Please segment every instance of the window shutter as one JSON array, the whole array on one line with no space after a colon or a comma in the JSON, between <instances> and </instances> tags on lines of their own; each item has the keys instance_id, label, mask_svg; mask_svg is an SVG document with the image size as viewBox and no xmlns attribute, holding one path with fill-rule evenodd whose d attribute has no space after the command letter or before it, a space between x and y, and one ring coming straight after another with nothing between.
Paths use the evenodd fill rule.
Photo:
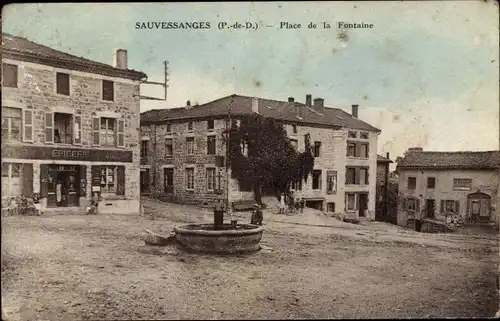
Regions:
<instances>
[{"instance_id":1,"label":"window shutter","mask_svg":"<svg viewBox=\"0 0 500 321\"><path fill-rule=\"evenodd\" d=\"M24 110L23 124L24 132L23 137L23 141L28 142L33 142L33 111L31 110Z\"/></svg>"},{"instance_id":2,"label":"window shutter","mask_svg":"<svg viewBox=\"0 0 500 321\"><path fill-rule=\"evenodd\" d=\"M445 209L445 200L441 200L440 203L440 212L443 213L444 213Z\"/></svg>"},{"instance_id":3,"label":"window shutter","mask_svg":"<svg viewBox=\"0 0 500 321\"><path fill-rule=\"evenodd\" d=\"M54 141L54 128L53 113L45 113L45 142L49 143L53 143Z\"/></svg>"},{"instance_id":4,"label":"window shutter","mask_svg":"<svg viewBox=\"0 0 500 321\"><path fill-rule=\"evenodd\" d=\"M355 168L355 184L359 184L358 185L360 184L360 170L359 168Z\"/></svg>"},{"instance_id":5,"label":"window shutter","mask_svg":"<svg viewBox=\"0 0 500 321\"><path fill-rule=\"evenodd\" d=\"M125 166L117 166L117 195L125 195Z\"/></svg>"},{"instance_id":6,"label":"window shutter","mask_svg":"<svg viewBox=\"0 0 500 321\"><path fill-rule=\"evenodd\" d=\"M365 184L368 185L369 183L369 170L367 167L365 170L366 175L365 176Z\"/></svg>"},{"instance_id":7,"label":"window shutter","mask_svg":"<svg viewBox=\"0 0 500 321\"><path fill-rule=\"evenodd\" d=\"M366 148L365 149L365 155L362 155L367 158L369 157L369 144L365 144Z\"/></svg>"},{"instance_id":8,"label":"window shutter","mask_svg":"<svg viewBox=\"0 0 500 321\"><path fill-rule=\"evenodd\" d=\"M82 143L81 134L81 115L75 115L74 118L74 129L73 127L74 133L74 138L73 140L74 144L80 144Z\"/></svg>"},{"instance_id":9,"label":"window shutter","mask_svg":"<svg viewBox=\"0 0 500 321\"><path fill-rule=\"evenodd\" d=\"M33 164L24 163L23 165L22 163L22 178L23 182L22 195L28 197L33 197Z\"/></svg>"},{"instance_id":10,"label":"window shutter","mask_svg":"<svg viewBox=\"0 0 500 321\"><path fill-rule=\"evenodd\" d=\"M87 186L86 171L87 173L86 168L88 166L83 165L80 165L80 196L82 197L86 197L87 193Z\"/></svg>"},{"instance_id":11,"label":"window shutter","mask_svg":"<svg viewBox=\"0 0 500 321\"><path fill-rule=\"evenodd\" d=\"M416 212L420 212L420 199L415 199L415 210Z\"/></svg>"},{"instance_id":12,"label":"window shutter","mask_svg":"<svg viewBox=\"0 0 500 321\"><path fill-rule=\"evenodd\" d=\"M46 164L40 164L40 198L46 198L48 195L48 165Z\"/></svg>"},{"instance_id":13,"label":"window shutter","mask_svg":"<svg viewBox=\"0 0 500 321\"><path fill-rule=\"evenodd\" d=\"M460 201L456 200L458 201L455 201L455 211L456 213L460 213Z\"/></svg>"},{"instance_id":14,"label":"window shutter","mask_svg":"<svg viewBox=\"0 0 500 321\"><path fill-rule=\"evenodd\" d=\"M92 122L92 145L97 146L101 145L100 144L100 117L93 117Z\"/></svg>"},{"instance_id":15,"label":"window shutter","mask_svg":"<svg viewBox=\"0 0 500 321\"><path fill-rule=\"evenodd\" d=\"M323 172L319 171L318 180L318 189L321 190L322 188L322 173Z\"/></svg>"},{"instance_id":16,"label":"window shutter","mask_svg":"<svg viewBox=\"0 0 500 321\"><path fill-rule=\"evenodd\" d=\"M124 147L124 120L118 120L118 129L117 146L120 147Z\"/></svg>"}]
</instances>

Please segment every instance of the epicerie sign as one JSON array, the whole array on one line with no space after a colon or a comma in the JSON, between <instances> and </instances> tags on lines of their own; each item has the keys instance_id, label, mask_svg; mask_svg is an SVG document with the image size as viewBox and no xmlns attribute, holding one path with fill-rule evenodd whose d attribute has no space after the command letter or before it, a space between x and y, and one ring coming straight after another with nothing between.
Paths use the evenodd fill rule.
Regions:
<instances>
[{"instance_id":1,"label":"epicerie sign","mask_svg":"<svg viewBox=\"0 0 500 321\"><path fill-rule=\"evenodd\" d=\"M62 150L57 150L57 149L52 151L52 154L53 158L74 159L80 159L82 160L87 159L91 156L89 151L82 151Z\"/></svg>"}]
</instances>

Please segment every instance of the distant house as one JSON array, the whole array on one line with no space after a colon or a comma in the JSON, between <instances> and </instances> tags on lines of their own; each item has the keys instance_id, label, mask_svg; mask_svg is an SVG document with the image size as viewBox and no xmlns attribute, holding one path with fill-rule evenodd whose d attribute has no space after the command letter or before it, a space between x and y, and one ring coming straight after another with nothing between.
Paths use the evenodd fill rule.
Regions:
<instances>
[{"instance_id":1,"label":"distant house","mask_svg":"<svg viewBox=\"0 0 500 321\"><path fill-rule=\"evenodd\" d=\"M389 184L390 164L394 162L389 159L389 153L387 153L386 157L377 154L377 163L376 192L376 196L377 200L376 205L376 220L382 220L388 213L386 200L388 196L386 192L385 186Z\"/></svg>"},{"instance_id":2,"label":"distant house","mask_svg":"<svg viewBox=\"0 0 500 321\"><path fill-rule=\"evenodd\" d=\"M399 194L404 198L398 212L398 225L405 225L407 220L413 217L417 220L425 218L434 218L438 220L444 220L444 213L455 213L460 215L464 222L499 222L499 213L498 208L500 196L499 192L500 170L500 151L468 152L436 152L424 151L420 148L412 148L398 164L397 169L399 173Z\"/></svg>"}]
</instances>

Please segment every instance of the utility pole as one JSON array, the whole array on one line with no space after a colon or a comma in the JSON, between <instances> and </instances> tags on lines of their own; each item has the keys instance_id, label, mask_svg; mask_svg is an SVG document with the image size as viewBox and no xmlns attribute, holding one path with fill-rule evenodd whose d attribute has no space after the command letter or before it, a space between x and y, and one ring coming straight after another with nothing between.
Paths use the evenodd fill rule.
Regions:
<instances>
[{"instance_id":1,"label":"utility pole","mask_svg":"<svg viewBox=\"0 0 500 321\"><path fill-rule=\"evenodd\" d=\"M230 142L232 126L231 113L234 104L234 100L231 100L228 110L228 125L226 129L227 134L226 141L226 205L227 213L232 215L232 213L230 213L229 200L229 188L230 184L229 183L230 179L229 175L229 171L231 163L230 156Z\"/></svg>"}]
</instances>

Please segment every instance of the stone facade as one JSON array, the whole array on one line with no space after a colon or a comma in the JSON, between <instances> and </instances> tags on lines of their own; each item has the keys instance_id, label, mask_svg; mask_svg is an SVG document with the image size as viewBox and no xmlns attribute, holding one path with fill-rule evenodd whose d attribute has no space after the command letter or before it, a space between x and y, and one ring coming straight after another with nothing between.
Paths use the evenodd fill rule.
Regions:
<instances>
[{"instance_id":1,"label":"stone facade","mask_svg":"<svg viewBox=\"0 0 500 321\"><path fill-rule=\"evenodd\" d=\"M222 135L226 125L226 119L215 119L213 131L207 131L207 119L195 119L193 123L193 130L188 132L188 121L176 120L171 120L169 126L165 123L141 125L141 137L148 146L148 155L141 160L141 167L150 169L151 195L177 202L191 202L203 204L209 204L214 200L225 200L227 191L225 167L217 168L217 175L221 175L220 188L221 194L206 191L206 168L215 168L215 156L207 154L207 135L215 135L217 140L216 149L216 155L225 156L226 150ZM327 211L344 213L348 216L358 217L359 212L357 208L346 211L346 193L364 193L368 195L366 217L374 218L375 206L377 143L378 133L369 131L367 139L353 139L369 144L368 157L364 158L347 156L348 129L335 130L319 126L303 126L297 125L295 134L293 125L286 125L286 130L289 138L297 141L298 150L303 152L305 145L304 135L310 134L311 143L321 142L320 156L315 158L315 170L321 170L320 188L314 190L312 177L302 184L302 189L294 191L296 196L301 196L310 201L320 201L322 210ZM368 168L368 184L356 184L346 185L345 175L347 166L360 166ZM253 192L241 191L238 183L230 178L229 185L229 202L253 199ZM172 193L165 193L164 168L174 168L174 187ZM186 167L195 167L195 187L193 191L186 191ZM327 171L336 172L336 185L332 193L327 192ZM195 152L193 156L186 155L186 137L194 137L195 143ZM173 157L167 157L165 153L165 139L172 139L173 145ZM167 134L167 125L171 132Z\"/></svg>"},{"instance_id":2,"label":"stone facade","mask_svg":"<svg viewBox=\"0 0 500 321\"><path fill-rule=\"evenodd\" d=\"M469 221L471 216L471 208L470 197L479 192L483 195L490 197L489 208L489 220L499 222L498 207L498 193L500 177L498 170L441 170L435 169L413 170L405 169L400 171L399 182L399 193L406 198L416 200L419 204L418 208L426 215L426 200L434 200L435 204L435 210L434 214L437 219L444 220L444 216L441 212L441 201L455 201L458 208L458 212L462 217L465 222ZM402 205L398 211L398 224L403 225L406 220L411 216L415 215L417 219L421 213L416 213ZM470 180L471 184L470 187L458 189L454 186L454 179L461 179ZM409 188L409 177L416 178L416 183L415 188ZM428 178L435 178L435 188L429 188L428 186Z\"/></svg>"},{"instance_id":3,"label":"stone facade","mask_svg":"<svg viewBox=\"0 0 500 321\"><path fill-rule=\"evenodd\" d=\"M2 107L20 108L23 112L22 116L26 117L25 111L31 111L33 120L32 127L32 140L24 134L22 140L19 144L27 149L38 146L42 147L68 149L72 150L91 149L105 155L110 149L132 153L132 162L121 162L123 161L109 162L104 155L102 160L92 161L64 159L60 160L38 159L34 154L32 158L14 159L2 156L2 162L21 163L33 163L33 193L40 193L41 183L40 169L42 164L86 165L86 196L80 200L80 208L85 208L89 202L91 195L91 165L120 165L125 167L125 188L124 195L108 196L103 196L103 201L107 204L100 209L103 212L139 212L139 206L139 123L140 114L139 91L139 81L120 78L103 76L98 74L57 68L42 64L4 58L1 62L17 66L17 74L18 82L17 87L2 87ZM46 143L45 134L46 129L45 118L47 113L58 113L58 112L82 117L80 131L81 142L65 144L55 143ZM105 117L114 118L118 121L123 121L124 127L123 147L101 147L92 144L92 125L93 117ZM70 74L70 95L63 95L56 93L56 72ZM103 101L101 89L103 80L113 81L114 85L114 101ZM44 209L47 201L42 198L41 203ZM28 120L23 117L23 125Z\"/></svg>"}]
</instances>

